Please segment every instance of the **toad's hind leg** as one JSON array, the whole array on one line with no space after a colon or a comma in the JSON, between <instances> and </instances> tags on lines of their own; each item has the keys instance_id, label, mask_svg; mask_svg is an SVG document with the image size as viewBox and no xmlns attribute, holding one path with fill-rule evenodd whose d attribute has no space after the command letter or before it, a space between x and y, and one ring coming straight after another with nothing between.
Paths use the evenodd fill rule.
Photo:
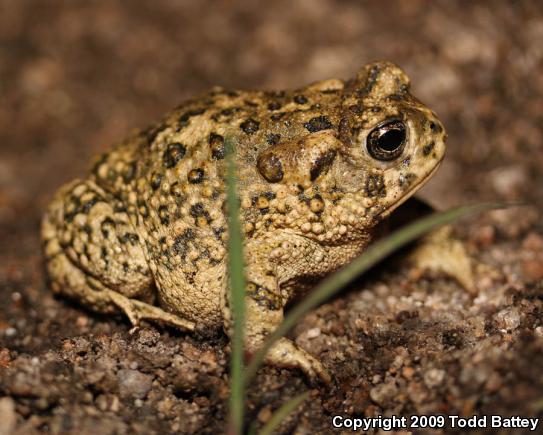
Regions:
<instances>
[{"instance_id":1,"label":"toad's hind leg","mask_svg":"<svg viewBox=\"0 0 543 435\"><path fill-rule=\"evenodd\" d=\"M123 311L135 326L142 320L165 323L186 330L194 330L193 323L163 310L153 305L155 295L154 282L146 261L138 235L136 234L120 201L113 198L91 181L75 181L61 189L49 207L42 221L42 235L45 245L46 266L53 291L65 295L98 312L107 313Z\"/></svg>"}]
</instances>

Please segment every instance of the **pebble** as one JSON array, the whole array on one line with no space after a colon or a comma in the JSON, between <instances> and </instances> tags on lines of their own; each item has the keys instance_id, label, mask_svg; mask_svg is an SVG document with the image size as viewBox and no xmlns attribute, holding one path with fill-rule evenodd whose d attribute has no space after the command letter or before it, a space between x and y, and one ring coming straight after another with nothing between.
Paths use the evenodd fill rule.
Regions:
<instances>
[{"instance_id":1,"label":"pebble","mask_svg":"<svg viewBox=\"0 0 543 435\"><path fill-rule=\"evenodd\" d=\"M8 327L5 331L4 333L6 337L10 338L15 336L17 334L17 330L16 329L12 327Z\"/></svg>"},{"instance_id":2,"label":"pebble","mask_svg":"<svg viewBox=\"0 0 543 435\"><path fill-rule=\"evenodd\" d=\"M524 239L522 243L522 247L527 250L536 251L543 251L543 237L536 233L532 232L531 231Z\"/></svg>"},{"instance_id":3,"label":"pebble","mask_svg":"<svg viewBox=\"0 0 543 435\"><path fill-rule=\"evenodd\" d=\"M124 369L118 370L117 376L119 384L119 391L122 398L130 398L143 399L151 389L152 383L152 377L144 374L136 370Z\"/></svg>"},{"instance_id":4,"label":"pebble","mask_svg":"<svg viewBox=\"0 0 543 435\"><path fill-rule=\"evenodd\" d=\"M424 375L424 382L428 388L434 388L440 385L443 381L445 377L445 371L441 369L435 369L435 368L427 371Z\"/></svg>"},{"instance_id":5,"label":"pebble","mask_svg":"<svg viewBox=\"0 0 543 435\"><path fill-rule=\"evenodd\" d=\"M398 393L398 388L393 380L386 383L379 384L370 390L370 397L374 402L383 407L387 407L391 405Z\"/></svg>"},{"instance_id":6,"label":"pebble","mask_svg":"<svg viewBox=\"0 0 543 435\"><path fill-rule=\"evenodd\" d=\"M543 279L543 256L535 259L529 260L525 260L522 264L523 272L526 277L527 278L534 281L538 281Z\"/></svg>"},{"instance_id":7,"label":"pebble","mask_svg":"<svg viewBox=\"0 0 543 435\"><path fill-rule=\"evenodd\" d=\"M521 317L519 311L517 307L507 307L502 310L495 315L494 318L499 328L511 331L515 329L520 325Z\"/></svg>"},{"instance_id":8,"label":"pebble","mask_svg":"<svg viewBox=\"0 0 543 435\"><path fill-rule=\"evenodd\" d=\"M306 335L308 339L312 339L317 338L321 333L321 329L318 327L314 327L316 328L312 328L307 331Z\"/></svg>"}]
</instances>

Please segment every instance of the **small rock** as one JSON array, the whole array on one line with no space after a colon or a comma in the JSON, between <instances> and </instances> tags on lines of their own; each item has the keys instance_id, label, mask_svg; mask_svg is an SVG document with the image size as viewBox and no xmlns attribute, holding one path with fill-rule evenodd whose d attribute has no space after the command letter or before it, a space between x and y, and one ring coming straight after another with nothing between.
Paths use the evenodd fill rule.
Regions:
<instances>
[{"instance_id":1,"label":"small rock","mask_svg":"<svg viewBox=\"0 0 543 435\"><path fill-rule=\"evenodd\" d=\"M402 374L404 378L409 379L411 379L414 375L416 372L416 371L413 367L407 366L409 367L404 367L402 370Z\"/></svg>"},{"instance_id":2,"label":"small rock","mask_svg":"<svg viewBox=\"0 0 543 435\"><path fill-rule=\"evenodd\" d=\"M7 368L10 364L11 358L9 349L5 348L1 348L0 351L0 367Z\"/></svg>"},{"instance_id":3,"label":"small rock","mask_svg":"<svg viewBox=\"0 0 543 435\"><path fill-rule=\"evenodd\" d=\"M318 337L319 335L320 337L321 332L320 328L316 327L314 328L312 328L307 331L306 335L308 339L313 339Z\"/></svg>"},{"instance_id":4,"label":"small rock","mask_svg":"<svg viewBox=\"0 0 543 435\"><path fill-rule=\"evenodd\" d=\"M522 264L523 271L525 276L529 279L534 281L538 281L543 279L543 256L542 258L538 258L530 260L525 260Z\"/></svg>"},{"instance_id":5,"label":"small rock","mask_svg":"<svg viewBox=\"0 0 543 435\"><path fill-rule=\"evenodd\" d=\"M272 415L272 410L270 406L265 406L259 411L257 416L258 420L262 423L267 423L270 419Z\"/></svg>"},{"instance_id":6,"label":"small rock","mask_svg":"<svg viewBox=\"0 0 543 435\"><path fill-rule=\"evenodd\" d=\"M379 384L370 390L370 396L373 401L378 404L383 408L392 405L393 402L398 393L398 388L393 380L386 383Z\"/></svg>"},{"instance_id":7,"label":"small rock","mask_svg":"<svg viewBox=\"0 0 543 435\"><path fill-rule=\"evenodd\" d=\"M499 328L504 329L510 331L516 329L520 324L521 318L517 307L508 307L498 312L494 317L495 321Z\"/></svg>"},{"instance_id":8,"label":"small rock","mask_svg":"<svg viewBox=\"0 0 543 435\"><path fill-rule=\"evenodd\" d=\"M441 369L435 369L435 368L427 371L424 375L424 382L428 388L434 388L440 385L445 377L445 371Z\"/></svg>"},{"instance_id":9,"label":"small rock","mask_svg":"<svg viewBox=\"0 0 543 435\"><path fill-rule=\"evenodd\" d=\"M8 435L12 434L15 428L17 420L15 410L15 404L13 400L9 397L5 397L0 399L0 435Z\"/></svg>"},{"instance_id":10,"label":"small rock","mask_svg":"<svg viewBox=\"0 0 543 435\"><path fill-rule=\"evenodd\" d=\"M543 237L536 233L532 232L530 232L524 239L522 243L522 247L527 250L536 251L543 251Z\"/></svg>"},{"instance_id":11,"label":"small rock","mask_svg":"<svg viewBox=\"0 0 543 435\"><path fill-rule=\"evenodd\" d=\"M144 374L136 370L121 369L117 374L119 385L119 389L121 397L126 398L130 398L143 399L151 389L152 383L152 377Z\"/></svg>"},{"instance_id":12,"label":"small rock","mask_svg":"<svg viewBox=\"0 0 543 435\"><path fill-rule=\"evenodd\" d=\"M17 331L16 329L12 327L8 327L4 332L5 336L9 338L10 338L14 337L17 333Z\"/></svg>"},{"instance_id":13,"label":"small rock","mask_svg":"<svg viewBox=\"0 0 543 435\"><path fill-rule=\"evenodd\" d=\"M493 184L495 191L504 196L511 199L515 198L519 193L522 187L527 185L528 181L528 175L525 169L519 165L506 167L495 169L490 175L490 178Z\"/></svg>"}]
</instances>

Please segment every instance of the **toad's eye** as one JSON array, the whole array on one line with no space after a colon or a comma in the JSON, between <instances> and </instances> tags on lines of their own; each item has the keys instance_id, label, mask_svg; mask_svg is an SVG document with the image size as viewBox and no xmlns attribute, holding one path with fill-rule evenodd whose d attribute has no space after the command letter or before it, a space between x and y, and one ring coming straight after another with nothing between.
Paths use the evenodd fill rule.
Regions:
<instances>
[{"instance_id":1,"label":"toad's eye","mask_svg":"<svg viewBox=\"0 0 543 435\"><path fill-rule=\"evenodd\" d=\"M401 154L405 146L406 138L406 130L405 125L402 121L396 120L392 120L384 123L372 130L368 136L366 142L367 149L370 155L377 160L388 161L395 159Z\"/></svg>"}]
</instances>

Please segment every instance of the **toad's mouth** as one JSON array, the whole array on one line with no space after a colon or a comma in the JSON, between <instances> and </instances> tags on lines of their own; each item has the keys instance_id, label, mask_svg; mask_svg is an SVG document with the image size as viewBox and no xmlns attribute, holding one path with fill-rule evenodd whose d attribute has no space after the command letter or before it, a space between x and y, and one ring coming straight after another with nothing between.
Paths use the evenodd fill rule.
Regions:
<instances>
[{"instance_id":1,"label":"toad's mouth","mask_svg":"<svg viewBox=\"0 0 543 435\"><path fill-rule=\"evenodd\" d=\"M387 217L396 209L406 201L430 179L439 168L443 160L443 157L428 174L419 182L414 185L406 192L395 202L391 204L388 208L375 215L374 219L381 221Z\"/></svg>"}]
</instances>

